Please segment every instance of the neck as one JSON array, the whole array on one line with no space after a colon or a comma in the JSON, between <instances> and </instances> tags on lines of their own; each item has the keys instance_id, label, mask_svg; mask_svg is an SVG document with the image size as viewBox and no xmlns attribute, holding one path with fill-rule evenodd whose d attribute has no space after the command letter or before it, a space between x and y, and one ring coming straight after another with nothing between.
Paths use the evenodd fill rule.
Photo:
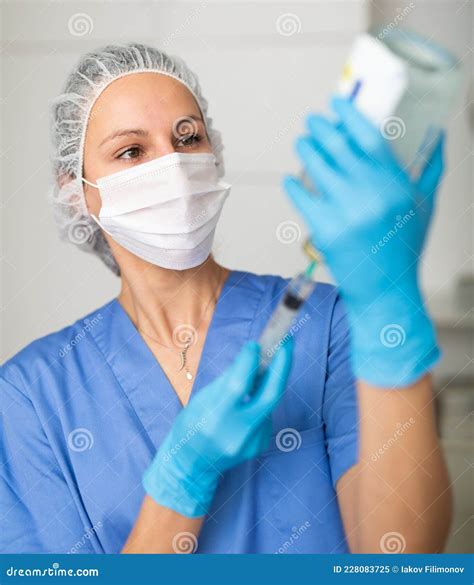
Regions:
<instances>
[{"instance_id":1,"label":"neck","mask_svg":"<svg viewBox=\"0 0 474 585\"><path fill-rule=\"evenodd\" d=\"M185 325L197 331L198 336L209 322L223 283L228 276L229 270L222 267L210 256L204 263L197 267L182 271L169 270L147 264L147 268L128 271L122 275L122 286L118 299L134 324L141 332L155 338L165 345L173 345L173 333L177 327Z\"/></svg>"}]
</instances>

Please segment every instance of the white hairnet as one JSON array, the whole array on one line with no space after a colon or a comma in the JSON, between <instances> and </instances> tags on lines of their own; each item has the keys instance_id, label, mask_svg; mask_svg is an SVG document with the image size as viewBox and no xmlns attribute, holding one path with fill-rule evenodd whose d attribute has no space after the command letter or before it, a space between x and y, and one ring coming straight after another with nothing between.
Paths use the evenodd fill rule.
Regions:
<instances>
[{"instance_id":1,"label":"white hairnet","mask_svg":"<svg viewBox=\"0 0 474 585\"><path fill-rule=\"evenodd\" d=\"M90 113L95 102L104 89L113 81L128 74L144 72L157 72L168 75L182 82L193 94L201 110L213 151L218 161L219 177L224 174L220 133L212 128L212 120L207 114L208 103L203 96L197 77L186 65L182 59L167 54L153 47L135 43L121 45L109 45L84 55L67 79L63 93L52 101L51 121L53 150L52 158L53 182L50 195L52 200L55 219L58 225L61 238L73 242L83 250L96 253L114 273L119 274L119 268L99 227L88 214L82 183L84 145L87 125Z\"/></svg>"}]
</instances>

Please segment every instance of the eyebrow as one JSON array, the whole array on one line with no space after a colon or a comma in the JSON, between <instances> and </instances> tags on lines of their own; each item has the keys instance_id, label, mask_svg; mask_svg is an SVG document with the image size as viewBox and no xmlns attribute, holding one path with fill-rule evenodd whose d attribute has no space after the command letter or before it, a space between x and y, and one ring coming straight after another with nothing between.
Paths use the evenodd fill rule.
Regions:
<instances>
[{"instance_id":1,"label":"eyebrow","mask_svg":"<svg viewBox=\"0 0 474 585\"><path fill-rule=\"evenodd\" d=\"M112 133L108 136L101 142L99 146L103 145L107 142L115 139L119 137L130 135L143 136L148 136L149 133L143 129L139 128L135 129L126 129L118 130Z\"/></svg>"},{"instance_id":2,"label":"eyebrow","mask_svg":"<svg viewBox=\"0 0 474 585\"><path fill-rule=\"evenodd\" d=\"M134 128L130 129L123 129L115 131L106 137L99 145L99 147L103 146L107 142L123 136L133 135L142 137L149 136L149 132L141 128ZM194 120L199 121L203 123L203 120L201 116L192 114L181 117L184 118L190 118Z\"/></svg>"}]
</instances>

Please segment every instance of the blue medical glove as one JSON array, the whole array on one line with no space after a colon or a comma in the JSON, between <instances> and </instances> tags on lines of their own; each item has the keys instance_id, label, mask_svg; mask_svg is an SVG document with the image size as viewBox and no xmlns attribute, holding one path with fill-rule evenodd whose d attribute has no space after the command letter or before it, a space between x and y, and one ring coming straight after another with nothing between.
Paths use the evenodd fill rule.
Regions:
<instances>
[{"instance_id":1,"label":"blue medical glove","mask_svg":"<svg viewBox=\"0 0 474 585\"><path fill-rule=\"evenodd\" d=\"M284 189L307 222L314 244L321 252L340 290L348 316L351 333L353 369L356 377L378 386L393 387L411 384L429 370L439 358L434 328L425 308L418 281L419 262L433 210L436 192L443 170L442 152L444 136L440 134L439 140L419 179L411 179L408 173L397 161L387 140L347 99L334 98L331 103L337 119L332 121L320 115L311 115L308 119L309 135L298 139L296 149L307 173L319 194L308 191L299 180L287 176L284 181Z\"/></svg>"},{"instance_id":2,"label":"blue medical glove","mask_svg":"<svg viewBox=\"0 0 474 585\"><path fill-rule=\"evenodd\" d=\"M255 341L246 344L231 366L218 378L199 392L177 416L169 433L160 447L152 463L144 474L143 483L146 492L158 503L188 517L197 517L206 514L211 504L219 479L226 470L260 454L268 444L272 429L270 414L281 398L289 375L293 343L290 338L276 353L270 365L262 377L257 377L259 358L259 346Z\"/></svg>"}]
</instances>

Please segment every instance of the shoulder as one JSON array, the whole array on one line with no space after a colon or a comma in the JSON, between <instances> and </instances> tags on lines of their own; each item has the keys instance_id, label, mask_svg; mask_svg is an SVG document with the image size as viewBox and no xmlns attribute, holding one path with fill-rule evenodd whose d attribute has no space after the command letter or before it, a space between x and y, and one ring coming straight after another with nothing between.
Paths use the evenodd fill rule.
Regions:
<instances>
[{"instance_id":1,"label":"shoulder","mask_svg":"<svg viewBox=\"0 0 474 585\"><path fill-rule=\"evenodd\" d=\"M333 321L337 324L344 319L344 308L338 293L338 289L334 285L323 282L315 281L315 286L313 291L307 300L305 310L318 320L322 318L327 321ZM271 310L278 301L291 279L277 275L235 271L234 281L239 281L248 289L249 293L253 291L260 293L262 297L262 305L266 306Z\"/></svg>"},{"instance_id":2,"label":"shoulder","mask_svg":"<svg viewBox=\"0 0 474 585\"><path fill-rule=\"evenodd\" d=\"M67 369L68 354L73 354L72 349L79 345L86 346L92 328L101 322L113 301L110 301L101 307L82 317L70 325L33 341L4 363L0 368L0 378L3 383L23 390L25 394L29 395L29 389L33 388L38 380L51 380L59 370Z\"/></svg>"}]
</instances>

